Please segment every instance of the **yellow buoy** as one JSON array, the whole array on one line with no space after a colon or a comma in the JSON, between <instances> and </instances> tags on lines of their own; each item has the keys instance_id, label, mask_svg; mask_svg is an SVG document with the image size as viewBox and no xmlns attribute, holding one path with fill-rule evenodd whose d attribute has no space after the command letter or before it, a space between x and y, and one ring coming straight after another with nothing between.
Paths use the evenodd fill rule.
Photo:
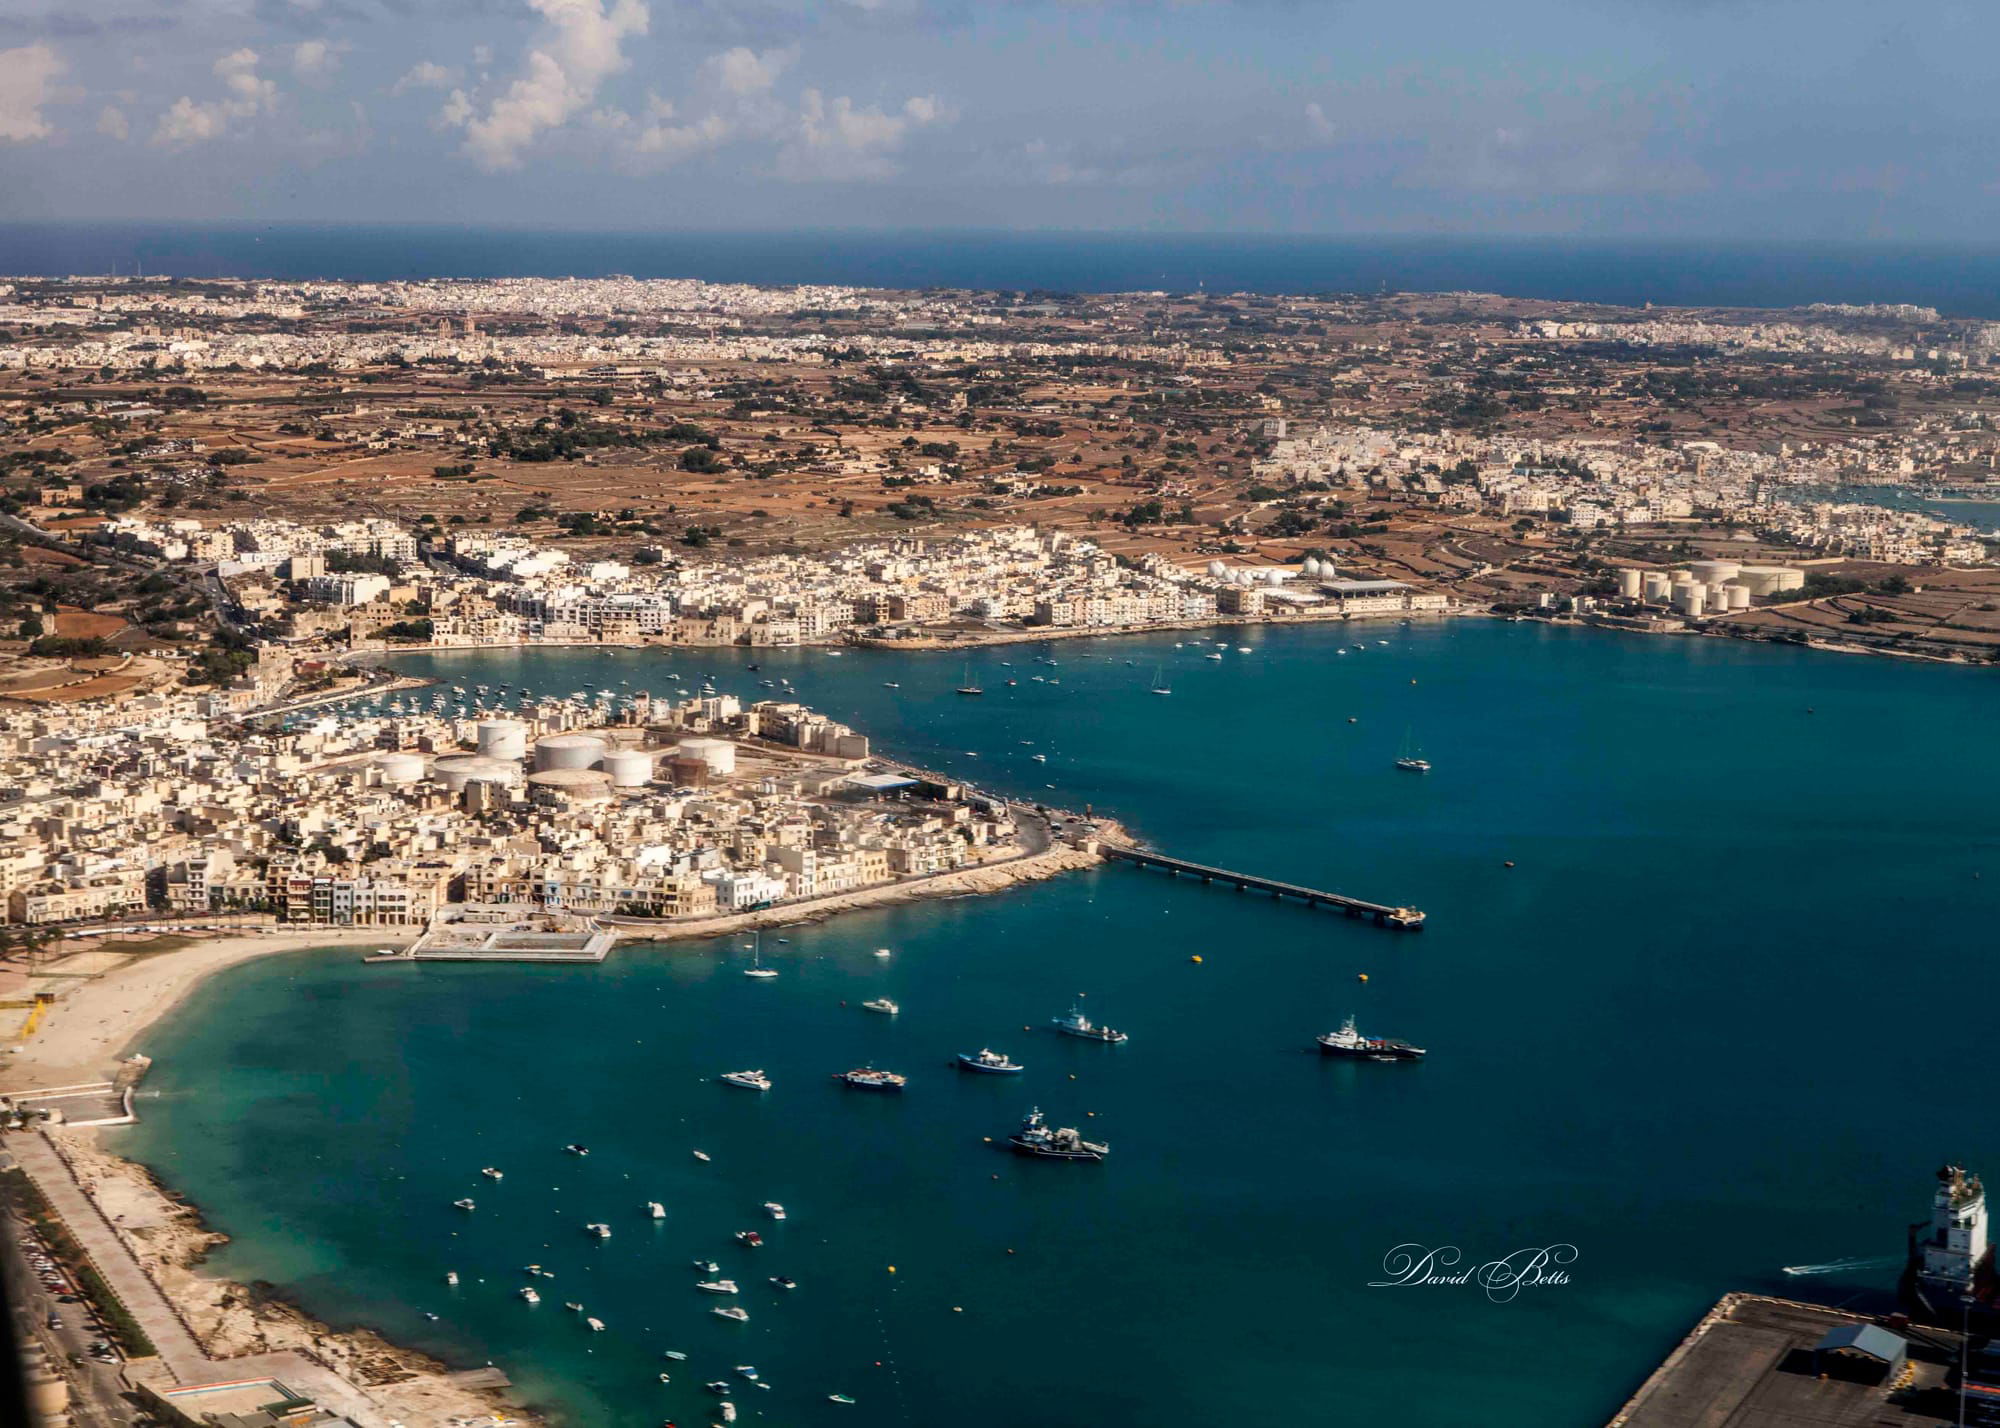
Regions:
<instances>
[{"instance_id":1,"label":"yellow buoy","mask_svg":"<svg viewBox=\"0 0 2000 1428\"><path fill-rule=\"evenodd\" d=\"M887 1267L887 1273L893 1274L897 1272L895 1266L892 1265Z\"/></svg>"},{"instance_id":2,"label":"yellow buoy","mask_svg":"<svg viewBox=\"0 0 2000 1428\"><path fill-rule=\"evenodd\" d=\"M1192 963L1199 964L1203 962L1202 955L1196 954L1191 956L1190 960Z\"/></svg>"},{"instance_id":3,"label":"yellow buoy","mask_svg":"<svg viewBox=\"0 0 2000 1428\"><path fill-rule=\"evenodd\" d=\"M1366 983L1369 979L1368 974L1362 973L1358 975L1358 981Z\"/></svg>"}]
</instances>

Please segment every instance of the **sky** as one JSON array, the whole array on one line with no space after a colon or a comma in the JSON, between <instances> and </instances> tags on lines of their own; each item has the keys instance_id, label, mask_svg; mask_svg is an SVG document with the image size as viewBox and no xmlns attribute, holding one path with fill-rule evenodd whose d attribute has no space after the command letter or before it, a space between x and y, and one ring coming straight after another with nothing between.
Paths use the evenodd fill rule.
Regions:
<instances>
[{"instance_id":1,"label":"sky","mask_svg":"<svg viewBox=\"0 0 2000 1428\"><path fill-rule=\"evenodd\" d=\"M365 221L657 230L888 228L1981 241L2000 233L2000 86L1990 79L2000 17L1989 0L1283 0L88 0L0 0L0 219Z\"/></svg>"}]
</instances>

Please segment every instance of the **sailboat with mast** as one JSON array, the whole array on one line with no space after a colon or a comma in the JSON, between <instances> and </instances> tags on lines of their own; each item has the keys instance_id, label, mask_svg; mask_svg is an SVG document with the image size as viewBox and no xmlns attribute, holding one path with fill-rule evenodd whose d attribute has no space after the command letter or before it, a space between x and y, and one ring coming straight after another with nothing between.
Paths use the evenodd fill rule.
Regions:
<instances>
[{"instance_id":1,"label":"sailboat with mast","mask_svg":"<svg viewBox=\"0 0 2000 1428\"><path fill-rule=\"evenodd\" d=\"M753 946L753 967L744 970L743 975L750 978L764 980L776 978L779 974L775 969L766 969L761 967L761 929L757 929Z\"/></svg>"},{"instance_id":2,"label":"sailboat with mast","mask_svg":"<svg viewBox=\"0 0 2000 1428\"><path fill-rule=\"evenodd\" d=\"M1172 691L1165 681L1163 667L1157 667L1150 686L1150 692L1156 695L1170 695Z\"/></svg>"},{"instance_id":3,"label":"sailboat with mast","mask_svg":"<svg viewBox=\"0 0 2000 1428\"><path fill-rule=\"evenodd\" d=\"M984 694L983 688L974 682L970 674L969 661L965 667L962 678L963 682L956 690L957 694L965 696L979 696Z\"/></svg>"},{"instance_id":4,"label":"sailboat with mast","mask_svg":"<svg viewBox=\"0 0 2000 1428\"><path fill-rule=\"evenodd\" d=\"M1419 752L1412 744L1406 730L1401 752L1394 762L1394 767L1400 771L1419 773L1427 773L1431 771L1431 764L1420 756Z\"/></svg>"}]
</instances>

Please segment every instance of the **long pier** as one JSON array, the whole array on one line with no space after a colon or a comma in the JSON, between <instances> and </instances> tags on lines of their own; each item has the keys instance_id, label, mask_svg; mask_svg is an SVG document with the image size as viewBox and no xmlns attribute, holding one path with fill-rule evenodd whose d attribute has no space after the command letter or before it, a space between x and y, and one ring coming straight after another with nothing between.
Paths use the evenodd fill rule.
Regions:
<instances>
[{"instance_id":1,"label":"long pier","mask_svg":"<svg viewBox=\"0 0 2000 1428\"><path fill-rule=\"evenodd\" d=\"M1274 898L1295 898L1310 907L1322 906L1340 910L1351 918L1371 918L1376 925L1402 931L1422 931L1427 915L1416 908L1387 905L1263 877L1214 867L1106 841L1100 849L1107 858L1165 870L1171 877L1185 875L1199 878L1202 883L1228 883L1238 890L1268 893Z\"/></svg>"}]
</instances>

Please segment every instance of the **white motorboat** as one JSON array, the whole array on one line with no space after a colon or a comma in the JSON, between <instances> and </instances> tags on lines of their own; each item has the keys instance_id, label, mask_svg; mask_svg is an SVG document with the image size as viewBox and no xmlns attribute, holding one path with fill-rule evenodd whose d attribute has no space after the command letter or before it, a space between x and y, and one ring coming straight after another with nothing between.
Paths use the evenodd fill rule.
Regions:
<instances>
[{"instance_id":1,"label":"white motorboat","mask_svg":"<svg viewBox=\"0 0 2000 1428\"><path fill-rule=\"evenodd\" d=\"M649 1218L657 1220L666 1218L666 1212L661 1202L653 1201L647 1203L646 1207Z\"/></svg>"},{"instance_id":2,"label":"white motorboat","mask_svg":"<svg viewBox=\"0 0 2000 1428\"><path fill-rule=\"evenodd\" d=\"M519 1297L530 1305L540 1304L540 1297L538 1292L531 1287L524 1287L518 1291Z\"/></svg>"},{"instance_id":3,"label":"white motorboat","mask_svg":"<svg viewBox=\"0 0 2000 1428\"><path fill-rule=\"evenodd\" d=\"M772 1220L779 1221L785 1220L787 1216L784 1206L778 1202L765 1202L763 1207Z\"/></svg>"},{"instance_id":4,"label":"white motorboat","mask_svg":"<svg viewBox=\"0 0 2000 1428\"><path fill-rule=\"evenodd\" d=\"M757 1091L769 1091L774 1083L760 1070L745 1070L721 1074L718 1079L727 1084ZM696 1151L697 1158L705 1160L709 1157Z\"/></svg>"},{"instance_id":5,"label":"white motorboat","mask_svg":"<svg viewBox=\"0 0 2000 1428\"><path fill-rule=\"evenodd\" d=\"M713 1294L724 1295L733 1295L739 1292L736 1282L729 1279L717 1279L717 1280L697 1282L695 1286L697 1290Z\"/></svg>"},{"instance_id":6,"label":"white motorboat","mask_svg":"<svg viewBox=\"0 0 2000 1428\"><path fill-rule=\"evenodd\" d=\"M899 1014L900 1008L896 1002L888 998L878 998L862 1002L863 1008L875 1012L893 1016Z\"/></svg>"}]
</instances>

